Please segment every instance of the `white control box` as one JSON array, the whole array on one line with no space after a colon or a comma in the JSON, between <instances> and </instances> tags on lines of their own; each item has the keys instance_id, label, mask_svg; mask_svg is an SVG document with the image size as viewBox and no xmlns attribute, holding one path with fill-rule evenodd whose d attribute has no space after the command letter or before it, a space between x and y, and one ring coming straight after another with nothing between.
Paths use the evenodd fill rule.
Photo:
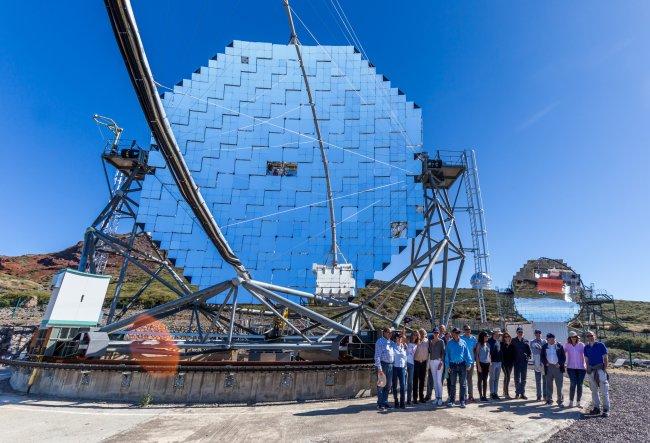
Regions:
<instances>
[{"instance_id":1,"label":"white control box","mask_svg":"<svg viewBox=\"0 0 650 443\"><path fill-rule=\"evenodd\" d=\"M56 326L76 327L85 326L93 327L98 325L102 312L103 304L111 277L107 275L101 275L82 272L70 269L63 269L53 276L51 287L51 296L41 324L41 328Z\"/></svg>"},{"instance_id":2,"label":"white control box","mask_svg":"<svg viewBox=\"0 0 650 443\"><path fill-rule=\"evenodd\" d=\"M338 264L334 266L323 265L317 264L313 264L312 269L316 277L316 290L314 294L327 297L347 299L356 296L356 282L353 273L353 268L351 264Z\"/></svg>"}]
</instances>

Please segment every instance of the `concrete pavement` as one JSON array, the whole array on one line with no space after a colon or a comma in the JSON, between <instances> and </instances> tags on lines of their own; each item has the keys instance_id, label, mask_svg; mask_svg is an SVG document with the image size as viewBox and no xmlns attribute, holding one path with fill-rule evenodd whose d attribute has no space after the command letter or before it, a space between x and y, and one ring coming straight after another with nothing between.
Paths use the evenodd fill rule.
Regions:
<instances>
[{"instance_id":1,"label":"concrete pavement","mask_svg":"<svg viewBox=\"0 0 650 443\"><path fill-rule=\"evenodd\" d=\"M204 441L346 441L429 441L434 439L445 441L493 441L497 439L507 439L511 442L526 441L543 441L581 415L578 409L559 409L556 405L549 407L533 400L524 401L520 400L469 404L466 409L441 407L436 409L429 404L416 406L402 410L381 413L376 411L374 399L363 399L327 402L258 406L195 406L186 408L178 407L152 406L145 408L129 405L40 399L4 392L0 397L0 441L24 441L113 442L132 441L155 442ZM531 370L528 378L527 395L534 399L534 376ZM568 378L565 382L565 396L568 404ZM587 387L584 396L590 395Z\"/></svg>"}]
</instances>

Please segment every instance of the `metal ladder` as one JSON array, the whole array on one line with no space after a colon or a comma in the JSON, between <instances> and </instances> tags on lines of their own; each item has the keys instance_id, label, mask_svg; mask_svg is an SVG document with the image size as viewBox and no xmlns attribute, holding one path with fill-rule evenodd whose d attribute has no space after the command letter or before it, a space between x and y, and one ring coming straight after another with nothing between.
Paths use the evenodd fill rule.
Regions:
<instances>
[{"instance_id":1,"label":"metal ladder","mask_svg":"<svg viewBox=\"0 0 650 443\"><path fill-rule=\"evenodd\" d=\"M489 274L489 257L487 239L487 232L485 226L484 213L481 192L478 175L478 169L474 150L465 150L463 156L466 166L465 173L465 187L471 232L472 236L472 251L474 258L474 272ZM480 314L481 322L486 322L487 318L484 293L483 288L476 288L477 298ZM500 306L498 305L499 315L502 315ZM497 296L497 305L501 304Z\"/></svg>"},{"instance_id":2,"label":"metal ladder","mask_svg":"<svg viewBox=\"0 0 650 443\"><path fill-rule=\"evenodd\" d=\"M103 241L99 239L93 258L96 269L96 273L103 274L107 264L108 258L108 254L102 249ZM119 211L121 206L121 203L115 212L114 210L105 223L105 226L103 230L108 235L113 236L117 233L119 225L120 217ZM117 170L113 179L112 195L114 195L121 190L122 187L127 178L125 174L118 170Z\"/></svg>"}]
</instances>

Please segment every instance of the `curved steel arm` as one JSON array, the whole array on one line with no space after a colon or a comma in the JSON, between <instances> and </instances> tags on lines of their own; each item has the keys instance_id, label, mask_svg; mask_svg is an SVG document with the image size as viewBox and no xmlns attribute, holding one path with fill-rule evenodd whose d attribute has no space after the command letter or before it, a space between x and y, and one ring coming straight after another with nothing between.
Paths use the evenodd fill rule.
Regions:
<instances>
[{"instance_id":1,"label":"curved steel arm","mask_svg":"<svg viewBox=\"0 0 650 443\"><path fill-rule=\"evenodd\" d=\"M181 194L223 259L232 266L241 278L249 279L250 275L237 256L235 255L212 215L188 169L168 121L151 72L129 0L104 0L114 33L133 86L150 128L176 184Z\"/></svg>"}]
</instances>

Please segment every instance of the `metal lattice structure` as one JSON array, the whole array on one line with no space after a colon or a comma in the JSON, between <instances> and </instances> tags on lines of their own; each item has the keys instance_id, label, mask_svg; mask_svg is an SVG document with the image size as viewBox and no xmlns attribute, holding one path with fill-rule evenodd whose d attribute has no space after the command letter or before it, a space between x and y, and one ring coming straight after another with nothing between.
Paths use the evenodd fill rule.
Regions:
<instances>
[{"instance_id":1,"label":"metal lattice structure","mask_svg":"<svg viewBox=\"0 0 650 443\"><path fill-rule=\"evenodd\" d=\"M374 103L343 103L338 111L366 112L368 119L351 118L373 127L352 129L349 134L366 134L366 145L372 149L373 157L342 147L337 168L332 168L333 193L346 192L346 171L353 171L355 180L373 177L372 189L391 189L384 205L369 204L374 214L365 225L361 218L347 232L363 233L357 244L373 254L368 261L358 251L352 262L368 276L394 253L399 253L411 241L411 262L390 281L364 299L328 297L252 276L262 274L268 261L259 260L247 269L237 253L248 254L253 246L236 241L247 237L237 230L223 232L217 221L221 216L209 186L199 186L209 177L195 167L207 159L192 148L202 136L207 140L207 129L199 124L200 135L189 124L193 117L209 112L191 89L211 81L230 82L230 78L214 77L225 58L216 57L214 66L199 70L187 86L183 81L171 95L160 98L143 48L130 4L127 0L106 0L107 9L126 67L154 138L153 150L130 149L106 152L102 159L127 177L86 233L80 271L98 272L94 257L99 244L124 258L108 317L98 333L111 334L110 350L128 352L131 341L125 338L138 335L137 329L184 310L192 310L193 331L175 336L174 344L187 353L237 349L282 351L308 349L338 353L341 346L362 342L378 323L403 326L416 297L422 297L432 324L450 321L466 256L455 213L463 179L468 173L467 153L456 153L462 160L419 151L407 156L406 139L421 140L421 116L418 107L408 101L351 48L329 47L331 68L348 61L361 70L359 91L346 92L349 86L341 87L345 100L361 91L378 90ZM238 62L240 76L244 72L263 74L282 68L284 58L284 77L292 86L282 89L286 101L281 107L302 105L299 93L305 85L317 137L311 137L311 149L282 150L290 156L323 151L324 138L337 139L332 129L340 119L332 104L328 110L330 121L320 134L319 119L328 119L320 112L317 120L314 106L321 106L331 92L310 96L305 66L334 90L332 70L319 71L317 49L299 46L292 26L293 46L257 44L262 52L246 55L234 44L232 54ZM146 287L147 283L117 310L126 270L133 264L175 293L178 298L140 313L128 313ZM222 149L219 165L227 164L229 158L265 166L265 174L250 173L249 191L264 190L268 171L283 180L296 170L290 157L269 163L265 156L252 157L250 145L245 153L232 156ZM381 301L409 276L415 278L415 286L399 303L399 310L393 317L381 312ZM153 242L158 242L167 255L147 254L134 248L134 237L147 231L152 227ZM127 242L106 231L115 214L133 219L133 229ZM240 109L210 114L223 121L246 114L251 101L228 94L225 82L222 100L238 100ZM174 211L164 214L161 207L152 212L151 201L173 186L180 195L170 206ZM391 130L392 112L382 107L382 98L397 106L405 118L406 134ZM199 287L194 291L174 270L172 265L183 267L186 274L198 268L218 271L192 281ZM427 281L432 288L435 270L439 269L442 292L438 307L433 296L427 301L422 289ZM183 249L183 231L188 229L202 254L183 257L174 253ZM165 105L177 105L177 93L193 102L186 106L190 120L179 112L169 122ZM337 254L336 230L332 229L332 238L309 245L309 251L323 247L324 252ZM325 202L313 205L315 221L326 222L321 212L335 207L329 191ZM355 193L355 216L373 197L367 188ZM217 177L217 188L234 198L241 195L232 181L224 186ZM286 60L291 49L296 52L301 71L289 72ZM238 138L241 127L236 125L213 128L220 140L234 130ZM291 135L291 126L282 126L278 132L265 130L264 137ZM263 252L265 236L246 231ZM258 207L245 216L260 220L267 218ZM289 261L289 271L312 265L311 257L295 267ZM309 287L305 279L291 280L287 273L287 281L300 287ZM247 114L253 121L248 129L260 127L260 116ZM245 224L243 220L225 220L226 228ZM252 314L262 319L258 328L247 321ZM346 246L356 244L345 235L344 224L340 232ZM160 225L181 226L166 235ZM200 256L203 264L194 267L190 260ZM170 274L174 284L159 276L162 271ZM268 63L277 51L279 66ZM184 124L187 129L177 128L178 140L171 126ZM298 201L287 202L290 211L299 206ZM331 155L337 145L330 141L327 148ZM256 70L244 69L254 58ZM477 181L465 190L473 194ZM487 248L471 250L480 256ZM372 226L382 220L379 232ZM276 199L288 197L276 191ZM301 163L303 170L314 161ZM283 204L271 199L274 208ZM130 196L139 193L138 203ZM341 223L351 216L340 215ZM329 217L332 226L338 217ZM252 186L254 176L259 186Z\"/></svg>"}]
</instances>

